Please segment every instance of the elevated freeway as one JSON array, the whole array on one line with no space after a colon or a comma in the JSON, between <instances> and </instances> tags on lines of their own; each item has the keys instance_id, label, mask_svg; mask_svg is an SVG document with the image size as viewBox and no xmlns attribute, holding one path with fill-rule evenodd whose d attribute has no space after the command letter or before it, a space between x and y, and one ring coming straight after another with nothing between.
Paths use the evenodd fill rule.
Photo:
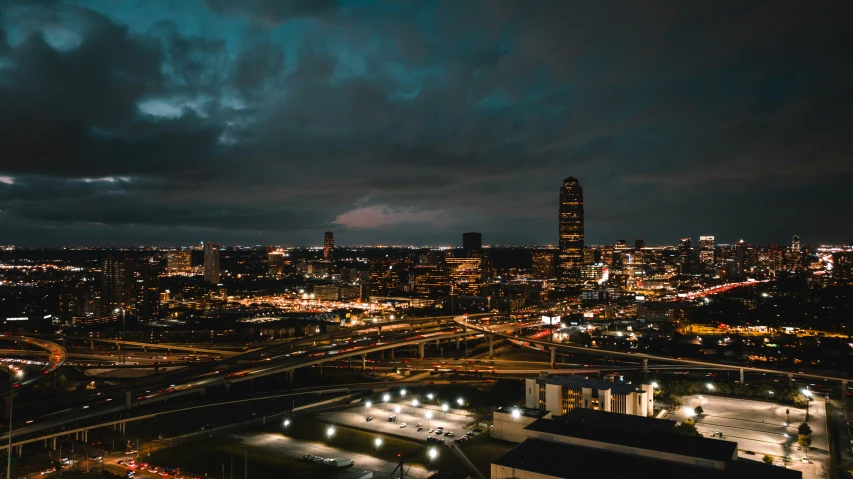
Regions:
<instances>
[{"instance_id":1,"label":"elevated freeway","mask_svg":"<svg viewBox=\"0 0 853 479\"><path fill-rule=\"evenodd\" d=\"M55 371L65 363L68 357L66 350L58 344L42 339L10 335L1 335L0 340L11 341L24 346L31 346L43 349L47 354L47 359L40 369L40 374L18 374L12 375L12 379L11 390L4 393L4 395L9 394L13 390L28 386L42 379Z\"/></svg>"},{"instance_id":2,"label":"elevated freeway","mask_svg":"<svg viewBox=\"0 0 853 479\"><path fill-rule=\"evenodd\" d=\"M593 355L603 355L615 357L623 357L642 361L647 372L649 361L679 364L686 364L724 370L737 370L740 374L740 382L744 383L743 376L745 370L750 372L783 375L792 380L794 376L825 381L838 381L842 387L842 399L846 398L846 392L847 384L853 377L837 373L833 375L818 374L800 371L785 371L767 368L719 363L694 359L663 356L644 353L625 352L597 349L550 341L540 338L530 338L520 337L497 330L495 328L505 329L506 325L494 326L488 325L484 326L472 322L468 316L458 316L453 319L459 326L477 331L486 334L489 341L490 358L493 349L492 345L494 337L504 338L517 345L522 346L531 345L543 351L549 350L551 354L550 369L554 369L556 351L559 349Z\"/></svg>"}]
</instances>

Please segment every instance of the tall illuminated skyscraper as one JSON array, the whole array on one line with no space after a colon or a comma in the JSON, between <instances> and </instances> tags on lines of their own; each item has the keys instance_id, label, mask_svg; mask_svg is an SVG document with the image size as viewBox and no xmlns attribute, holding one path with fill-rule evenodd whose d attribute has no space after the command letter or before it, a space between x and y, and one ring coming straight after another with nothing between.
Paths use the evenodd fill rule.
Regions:
<instances>
[{"instance_id":1,"label":"tall illuminated skyscraper","mask_svg":"<svg viewBox=\"0 0 853 479\"><path fill-rule=\"evenodd\" d=\"M565 179L560 190L559 223L559 246L558 267L560 278L563 282L575 283L579 280L579 269L583 264L584 228L583 192L578 180L572 176Z\"/></svg>"},{"instance_id":2,"label":"tall illuminated skyscraper","mask_svg":"<svg viewBox=\"0 0 853 479\"><path fill-rule=\"evenodd\" d=\"M204 281L214 284L218 284L220 281L220 254L219 245L207 241L204 245Z\"/></svg>"},{"instance_id":3,"label":"tall illuminated skyscraper","mask_svg":"<svg viewBox=\"0 0 853 479\"><path fill-rule=\"evenodd\" d=\"M323 251L324 259L328 261L334 261L334 237L332 231L326 231L324 237L324 247Z\"/></svg>"}]
</instances>

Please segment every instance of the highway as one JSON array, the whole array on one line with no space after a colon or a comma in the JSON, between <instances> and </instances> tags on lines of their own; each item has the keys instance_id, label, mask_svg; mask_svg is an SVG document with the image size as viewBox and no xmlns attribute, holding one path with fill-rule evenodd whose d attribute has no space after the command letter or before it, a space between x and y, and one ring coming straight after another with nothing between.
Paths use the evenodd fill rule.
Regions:
<instances>
[{"instance_id":1,"label":"highway","mask_svg":"<svg viewBox=\"0 0 853 479\"><path fill-rule=\"evenodd\" d=\"M535 339L520 337L493 329L491 326L483 326L473 323L468 316L458 316L453 320L459 325L489 335L506 339L520 346L533 345L544 352L548 348L561 349L586 354L630 358L634 360L644 360L667 363L686 364L724 370L748 371L754 373L777 374L787 376L795 376L826 381L838 381L843 384L851 380L853 376L831 375L816 374L799 371L785 371L766 368L758 368L753 366L724 364L701 360L654 355L645 353L623 352L576 346L564 343L548 341L540 338ZM505 329L506 325L500 325L501 329Z\"/></svg>"},{"instance_id":2,"label":"highway","mask_svg":"<svg viewBox=\"0 0 853 479\"><path fill-rule=\"evenodd\" d=\"M27 374L23 368L18 368L18 372L12 375L12 389L3 393L3 395L7 395L13 390L25 387L35 383L59 368L65 363L68 357L66 350L58 344L46 340L21 336L1 335L0 340L11 341L23 345L34 346L43 349L47 352L48 357L47 361L43 364L38 374Z\"/></svg>"}]
</instances>

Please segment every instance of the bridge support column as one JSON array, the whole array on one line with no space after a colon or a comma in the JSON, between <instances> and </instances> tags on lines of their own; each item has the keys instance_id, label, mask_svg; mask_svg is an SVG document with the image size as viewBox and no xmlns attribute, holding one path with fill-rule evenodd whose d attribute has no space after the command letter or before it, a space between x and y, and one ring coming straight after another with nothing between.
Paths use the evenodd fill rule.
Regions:
<instances>
[{"instance_id":1,"label":"bridge support column","mask_svg":"<svg viewBox=\"0 0 853 479\"><path fill-rule=\"evenodd\" d=\"M848 380L847 382L846 380L841 382L841 390L842 402L846 402L847 400L847 390Z\"/></svg>"},{"instance_id":2,"label":"bridge support column","mask_svg":"<svg viewBox=\"0 0 853 479\"><path fill-rule=\"evenodd\" d=\"M366 370L366 354L363 354L361 358L362 360L362 364L361 368L362 370Z\"/></svg>"},{"instance_id":3,"label":"bridge support column","mask_svg":"<svg viewBox=\"0 0 853 479\"><path fill-rule=\"evenodd\" d=\"M418 351L419 357L422 361L424 359L425 355L425 342L424 344L423 342L418 344Z\"/></svg>"},{"instance_id":4,"label":"bridge support column","mask_svg":"<svg viewBox=\"0 0 853 479\"><path fill-rule=\"evenodd\" d=\"M494 336L492 335L487 335L489 349L488 354L488 358L491 359L494 357L494 347L493 349Z\"/></svg>"},{"instance_id":5,"label":"bridge support column","mask_svg":"<svg viewBox=\"0 0 853 479\"><path fill-rule=\"evenodd\" d=\"M121 343L119 342L116 343L117 351L121 351Z\"/></svg>"},{"instance_id":6,"label":"bridge support column","mask_svg":"<svg viewBox=\"0 0 853 479\"><path fill-rule=\"evenodd\" d=\"M126 391L125 396L125 409L129 411L132 407L132 400L131 391Z\"/></svg>"},{"instance_id":7,"label":"bridge support column","mask_svg":"<svg viewBox=\"0 0 853 479\"><path fill-rule=\"evenodd\" d=\"M143 352L146 353L147 351L147 347L143 346Z\"/></svg>"},{"instance_id":8,"label":"bridge support column","mask_svg":"<svg viewBox=\"0 0 853 479\"><path fill-rule=\"evenodd\" d=\"M788 383L789 387L793 387L794 378L794 374L793 373L789 373L788 376Z\"/></svg>"},{"instance_id":9,"label":"bridge support column","mask_svg":"<svg viewBox=\"0 0 853 479\"><path fill-rule=\"evenodd\" d=\"M89 341L90 345L90 350L94 350L94 341Z\"/></svg>"},{"instance_id":10,"label":"bridge support column","mask_svg":"<svg viewBox=\"0 0 853 479\"><path fill-rule=\"evenodd\" d=\"M392 347L390 350L390 359L393 360L395 359L394 353L394 349Z\"/></svg>"},{"instance_id":11,"label":"bridge support column","mask_svg":"<svg viewBox=\"0 0 853 479\"><path fill-rule=\"evenodd\" d=\"M648 359L646 358L647 359L643 359L643 365L644 377L644 381L648 379Z\"/></svg>"},{"instance_id":12,"label":"bridge support column","mask_svg":"<svg viewBox=\"0 0 853 479\"><path fill-rule=\"evenodd\" d=\"M290 370L285 373L287 373L288 383L292 387L294 380L294 370Z\"/></svg>"},{"instance_id":13,"label":"bridge support column","mask_svg":"<svg viewBox=\"0 0 853 479\"><path fill-rule=\"evenodd\" d=\"M223 383L225 388L226 394L230 392L230 388L231 384L230 382Z\"/></svg>"},{"instance_id":14,"label":"bridge support column","mask_svg":"<svg viewBox=\"0 0 853 479\"><path fill-rule=\"evenodd\" d=\"M457 352L460 351L460 343L461 339L462 338L458 337L456 339L456 350Z\"/></svg>"},{"instance_id":15,"label":"bridge support column","mask_svg":"<svg viewBox=\"0 0 853 479\"><path fill-rule=\"evenodd\" d=\"M352 356L351 356L347 358L348 360L348 369L352 370Z\"/></svg>"},{"instance_id":16,"label":"bridge support column","mask_svg":"<svg viewBox=\"0 0 853 479\"><path fill-rule=\"evenodd\" d=\"M739 380L739 384L743 385L744 383L744 368L740 368L739 371L740 378Z\"/></svg>"},{"instance_id":17,"label":"bridge support column","mask_svg":"<svg viewBox=\"0 0 853 479\"><path fill-rule=\"evenodd\" d=\"M79 431L75 431L75 441L79 440Z\"/></svg>"},{"instance_id":18,"label":"bridge support column","mask_svg":"<svg viewBox=\"0 0 853 479\"><path fill-rule=\"evenodd\" d=\"M550 367L551 369L555 369L556 359L556 347L552 346L550 348L551 353L550 358Z\"/></svg>"},{"instance_id":19,"label":"bridge support column","mask_svg":"<svg viewBox=\"0 0 853 479\"><path fill-rule=\"evenodd\" d=\"M52 450L56 450L57 448L57 437L53 437L51 443L52 441Z\"/></svg>"},{"instance_id":20,"label":"bridge support column","mask_svg":"<svg viewBox=\"0 0 853 479\"><path fill-rule=\"evenodd\" d=\"M19 445L18 447L17 445L17 456L19 459L22 458L22 451L23 445Z\"/></svg>"},{"instance_id":21,"label":"bridge support column","mask_svg":"<svg viewBox=\"0 0 853 479\"><path fill-rule=\"evenodd\" d=\"M322 375L323 373L323 364L321 361L319 364L319 374Z\"/></svg>"}]
</instances>

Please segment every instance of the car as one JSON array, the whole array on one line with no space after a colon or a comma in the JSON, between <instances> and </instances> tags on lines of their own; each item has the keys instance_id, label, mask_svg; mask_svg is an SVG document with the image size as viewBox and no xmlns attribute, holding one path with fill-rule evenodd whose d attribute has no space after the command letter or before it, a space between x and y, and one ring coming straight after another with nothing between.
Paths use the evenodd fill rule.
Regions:
<instances>
[{"instance_id":1,"label":"car","mask_svg":"<svg viewBox=\"0 0 853 479\"><path fill-rule=\"evenodd\" d=\"M398 426L401 428L403 428L407 427L407 424L406 423L402 423Z\"/></svg>"},{"instance_id":2,"label":"car","mask_svg":"<svg viewBox=\"0 0 853 479\"><path fill-rule=\"evenodd\" d=\"M96 456L88 458L89 460L94 461L102 461L103 459L103 457L99 455L97 456Z\"/></svg>"},{"instance_id":3,"label":"car","mask_svg":"<svg viewBox=\"0 0 853 479\"><path fill-rule=\"evenodd\" d=\"M452 437L455 435L452 432L448 431L449 432L445 432L444 435L446 437Z\"/></svg>"},{"instance_id":4,"label":"car","mask_svg":"<svg viewBox=\"0 0 853 479\"><path fill-rule=\"evenodd\" d=\"M388 419L389 422L395 422L397 420L397 416L395 415L391 416Z\"/></svg>"},{"instance_id":5,"label":"car","mask_svg":"<svg viewBox=\"0 0 853 479\"><path fill-rule=\"evenodd\" d=\"M439 429L435 431L436 436L437 435L441 435L443 431L440 429Z\"/></svg>"},{"instance_id":6,"label":"car","mask_svg":"<svg viewBox=\"0 0 853 479\"><path fill-rule=\"evenodd\" d=\"M373 419L373 417L371 416L367 416L366 418L366 422L372 421Z\"/></svg>"},{"instance_id":7,"label":"car","mask_svg":"<svg viewBox=\"0 0 853 479\"><path fill-rule=\"evenodd\" d=\"M324 458L319 456L313 456L312 461L312 462L319 463L323 462L324 460Z\"/></svg>"},{"instance_id":8,"label":"car","mask_svg":"<svg viewBox=\"0 0 853 479\"><path fill-rule=\"evenodd\" d=\"M122 465L126 463L125 462L124 460L118 460L117 463L118 465Z\"/></svg>"},{"instance_id":9,"label":"car","mask_svg":"<svg viewBox=\"0 0 853 479\"><path fill-rule=\"evenodd\" d=\"M417 430L418 432L423 431L424 428L422 427L417 427Z\"/></svg>"},{"instance_id":10,"label":"car","mask_svg":"<svg viewBox=\"0 0 853 479\"><path fill-rule=\"evenodd\" d=\"M416 427L422 427L422 424L420 423L418 423L417 422Z\"/></svg>"},{"instance_id":11,"label":"car","mask_svg":"<svg viewBox=\"0 0 853 479\"><path fill-rule=\"evenodd\" d=\"M151 466L148 468L149 472L155 473L159 471L160 469L159 467L155 466Z\"/></svg>"},{"instance_id":12,"label":"car","mask_svg":"<svg viewBox=\"0 0 853 479\"><path fill-rule=\"evenodd\" d=\"M138 451L136 450L128 450L124 452L126 453L124 454L129 455L133 455L138 453Z\"/></svg>"},{"instance_id":13,"label":"car","mask_svg":"<svg viewBox=\"0 0 853 479\"><path fill-rule=\"evenodd\" d=\"M809 459L805 456L801 458L801 461L804 463L809 463Z\"/></svg>"},{"instance_id":14,"label":"car","mask_svg":"<svg viewBox=\"0 0 853 479\"><path fill-rule=\"evenodd\" d=\"M436 431L433 429L429 429L428 432L430 434L432 434Z\"/></svg>"},{"instance_id":15,"label":"car","mask_svg":"<svg viewBox=\"0 0 853 479\"><path fill-rule=\"evenodd\" d=\"M50 473L56 472L56 467L52 467L41 472L40 474L43 475L52 474Z\"/></svg>"},{"instance_id":16,"label":"car","mask_svg":"<svg viewBox=\"0 0 853 479\"><path fill-rule=\"evenodd\" d=\"M755 455L756 453L754 451L748 450L744 452L746 453L744 454L751 455Z\"/></svg>"}]
</instances>

